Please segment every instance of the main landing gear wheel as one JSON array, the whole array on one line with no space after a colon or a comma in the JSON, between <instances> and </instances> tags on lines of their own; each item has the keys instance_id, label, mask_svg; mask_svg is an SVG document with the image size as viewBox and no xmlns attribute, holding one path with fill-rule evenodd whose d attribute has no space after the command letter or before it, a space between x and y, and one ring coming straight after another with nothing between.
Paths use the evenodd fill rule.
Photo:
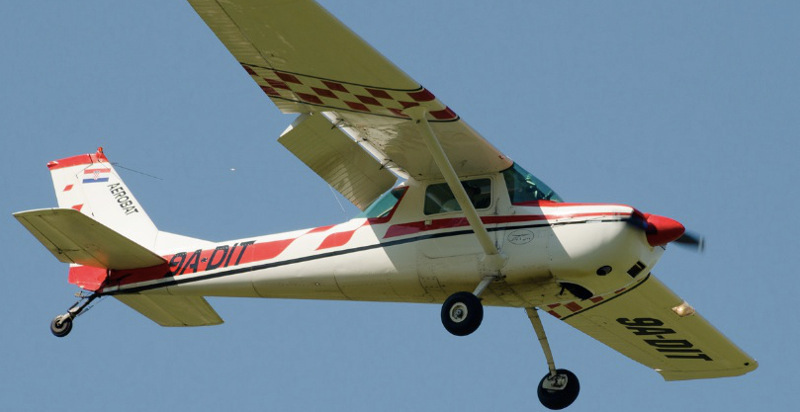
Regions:
<instances>
[{"instance_id":1,"label":"main landing gear wheel","mask_svg":"<svg viewBox=\"0 0 800 412\"><path fill-rule=\"evenodd\" d=\"M457 292L447 298L442 307L441 314L441 318L443 325L447 331L456 336L465 336L471 334L480 326L483 316L483 308L479 298L470 292Z\"/></svg>"},{"instance_id":2,"label":"main landing gear wheel","mask_svg":"<svg viewBox=\"0 0 800 412\"><path fill-rule=\"evenodd\" d=\"M55 316L50 325L50 329L53 335L57 337L63 337L68 335L72 329L72 318L67 314Z\"/></svg>"},{"instance_id":3,"label":"main landing gear wheel","mask_svg":"<svg viewBox=\"0 0 800 412\"><path fill-rule=\"evenodd\" d=\"M537 392L540 402L549 409L554 410L558 410L566 408L574 402L579 394L580 386L578 379L575 374L565 369L557 369L555 377L549 373L543 377L538 386Z\"/></svg>"}]
</instances>

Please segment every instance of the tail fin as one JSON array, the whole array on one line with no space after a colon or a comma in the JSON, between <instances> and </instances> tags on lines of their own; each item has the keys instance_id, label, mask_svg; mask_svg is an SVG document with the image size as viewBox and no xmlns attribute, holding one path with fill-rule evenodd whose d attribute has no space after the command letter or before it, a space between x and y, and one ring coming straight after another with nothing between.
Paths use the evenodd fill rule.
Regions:
<instances>
[{"instance_id":1,"label":"tail fin","mask_svg":"<svg viewBox=\"0 0 800 412\"><path fill-rule=\"evenodd\" d=\"M103 148L98 148L97 153L80 155L49 162L47 166L50 170L59 207L75 209L141 245L153 249L159 231L117 173L103 152Z\"/></svg>"}]
</instances>

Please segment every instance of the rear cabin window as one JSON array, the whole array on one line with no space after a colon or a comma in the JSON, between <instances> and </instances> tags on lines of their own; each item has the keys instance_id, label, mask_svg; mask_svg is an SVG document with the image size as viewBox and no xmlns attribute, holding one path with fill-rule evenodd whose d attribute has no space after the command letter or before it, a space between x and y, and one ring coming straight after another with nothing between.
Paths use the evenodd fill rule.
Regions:
<instances>
[{"instance_id":1,"label":"rear cabin window","mask_svg":"<svg viewBox=\"0 0 800 412\"><path fill-rule=\"evenodd\" d=\"M424 212L426 215L433 214L460 211L461 208L449 187L446 183L428 185L426 190L424 206ZM488 208L491 204L491 179L479 179L463 181L461 183L470 199L472 204L475 209L483 209Z\"/></svg>"},{"instance_id":2,"label":"rear cabin window","mask_svg":"<svg viewBox=\"0 0 800 412\"><path fill-rule=\"evenodd\" d=\"M384 194L376 200L361 213L356 217L363 218L386 218L390 216L405 193L408 188L409 187L403 186L394 188Z\"/></svg>"}]
</instances>

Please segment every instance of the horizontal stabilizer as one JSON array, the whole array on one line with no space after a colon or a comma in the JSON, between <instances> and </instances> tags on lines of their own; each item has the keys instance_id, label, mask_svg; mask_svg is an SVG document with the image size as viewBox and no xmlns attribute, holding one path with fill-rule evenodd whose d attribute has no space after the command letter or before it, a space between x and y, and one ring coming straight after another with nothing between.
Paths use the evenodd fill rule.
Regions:
<instances>
[{"instance_id":1,"label":"horizontal stabilizer","mask_svg":"<svg viewBox=\"0 0 800 412\"><path fill-rule=\"evenodd\" d=\"M222 319L205 299L199 296L181 296L146 294L121 294L114 297L153 321L162 326L174 327L197 326L215 325L223 323Z\"/></svg>"},{"instance_id":2,"label":"horizontal stabilizer","mask_svg":"<svg viewBox=\"0 0 800 412\"><path fill-rule=\"evenodd\" d=\"M24 226L61 262L111 269L134 269L166 264L165 260L153 252L84 214L74 209L54 208L27 211L14 213L14 217Z\"/></svg>"}]
</instances>

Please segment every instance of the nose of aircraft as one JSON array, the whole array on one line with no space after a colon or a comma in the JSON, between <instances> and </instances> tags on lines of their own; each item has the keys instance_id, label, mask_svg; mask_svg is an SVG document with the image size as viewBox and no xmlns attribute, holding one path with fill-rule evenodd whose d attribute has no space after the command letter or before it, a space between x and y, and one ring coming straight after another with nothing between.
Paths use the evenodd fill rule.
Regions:
<instances>
[{"instance_id":1,"label":"nose of aircraft","mask_svg":"<svg viewBox=\"0 0 800 412\"><path fill-rule=\"evenodd\" d=\"M652 246L663 246L682 237L685 231L685 227L679 222L673 219L662 216L650 214L643 214L646 224L645 232L648 243Z\"/></svg>"}]
</instances>

